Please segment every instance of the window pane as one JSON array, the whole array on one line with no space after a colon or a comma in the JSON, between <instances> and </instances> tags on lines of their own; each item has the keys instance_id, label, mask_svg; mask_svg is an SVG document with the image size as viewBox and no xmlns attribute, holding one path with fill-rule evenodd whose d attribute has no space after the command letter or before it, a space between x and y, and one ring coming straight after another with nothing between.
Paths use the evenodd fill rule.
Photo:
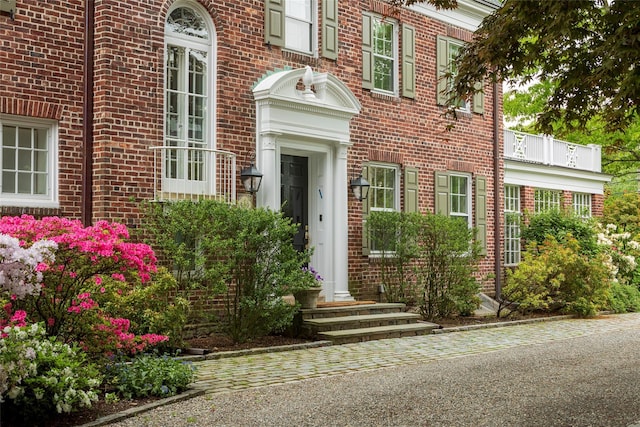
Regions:
<instances>
[{"instance_id":1,"label":"window pane","mask_svg":"<svg viewBox=\"0 0 640 427\"><path fill-rule=\"evenodd\" d=\"M48 156L46 151L34 151L34 156L35 170L41 172L46 172L47 170L47 162Z\"/></svg>"},{"instance_id":2,"label":"window pane","mask_svg":"<svg viewBox=\"0 0 640 427\"><path fill-rule=\"evenodd\" d=\"M40 194L42 195L47 194L47 175L45 174L36 174L34 177L34 194Z\"/></svg>"},{"instance_id":3,"label":"window pane","mask_svg":"<svg viewBox=\"0 0 640 427\"><path fill-rule=\"evenodd\" d=\"M312 48L311 40L312 28L311 24L307 22L296 20L298 19L286 19L286 33L285 37L286 41L286 47L292 49L305 52L311 52Z\"/></svg>"},{"instance_id":4,"label":"window pane","mask_svg":"<svg viewBox=\"0 0 640 427\"><path fill-rule=\"evenodd\" d=\"M15 183L16 185L15 177L15 173L13 172L3 172L2 177L2 189L3 193L16 193L16 192Z\"/></svg>"},{"instance_id":5,"label":"window pane","mask_svg":"<svg viewBox=\"0 0 640 427\"><path fill-rule=\"evenodd\" d=\"M32 169L32 152L29 150L18 150L18 169L22 171L31 171Z\"/></svg>"},{"instance_id":6,"label":"window pane","mask_svg":"<svg viewBox=\"0 0 640 427\"><path fill-rule=\"evenodd\" d=\"M27 148L31 148L32 146L31 129L25 128L19 128L18 131L18 146L20 147Z\"/></svg>"},{"instance_id":7,"label":"window pane","mask_svg":"<svg viewBox=\"0 0 640 427\"><path fill-rule=\"evenodd\" d=\"M34 135L34 148L42 150L46 150L48 149L47 144L47 133L48 133L47 129L36 129Z\"/></svg>"},{"instance_id":8,"label":"window pane","mask_svg":"<svg viewBox=\"0 0 640 427\"><path fill-rule=\"evenodd\" d=\"M3 148L3 163L2 168L5 170L14 170L16 169L15 158L16 151L15 149L7 148Z\"/></svg>"},{"instance_id":9,"label":"window pane","mask_svg":"<svg viewBox=\"0 0 640 427\"><path fill-rule=\"evenodd\" d=\"M4 147L10 147L8 146L14 147L16 144L16 127L12 126L8 126L4 125L3 128L3 140L2 142Z\"/></svg>"},{"instance_id":10,"label":"window pane","mask_svg":"<svg viewBox=\"0 0 640 427\"><path fill-rule=\"evenodd\" d=\"M296 18L300 20L311 21L312 14L311 0L287 0L285 3L285 10L286 16Z\"/></svg>"},{"instance_id":11,"label":"window pane","mask_svg":"<svg viewBox=\"0 0 640 427\"><path fill-rule=\"evenodd\" d=\"M32 174L30 173L18 173L18 193L23 194L32 194L31 185Z\"/></svg>"},{"instance_id":12,"label":"window pane","mask_svg":"<svg viewBox=\"0 0 640 427\"><path fill-rule=\"evenodd\" d=\"M204 21L200 15L190 8L182 7L173 11L167 19L166 26L166 31L182 34L203 39L208 39L208 32Z\"/></svg>"}]
</instances>

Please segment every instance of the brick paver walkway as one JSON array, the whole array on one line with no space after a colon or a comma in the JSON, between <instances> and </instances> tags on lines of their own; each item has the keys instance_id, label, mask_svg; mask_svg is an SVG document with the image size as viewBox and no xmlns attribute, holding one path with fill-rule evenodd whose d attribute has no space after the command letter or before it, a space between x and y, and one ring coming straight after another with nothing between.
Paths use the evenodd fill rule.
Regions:
<instances>
[{"instance_id":1,"label":"brick paver walkway","mask_svg":"<svg viewBox=\"0 0 640 427\"><path fill-rule=\"evenodd\" d=\"M267 353L197 362L198 376L196 387L206 389L206 393L217 393L283 383L402 365L414 364L489 352L526 345L542 345L549 342L626 329L640 329L640 313L601 316L594 319L569 319L487 329L384 340L273 353Z\"/></svg>"}]
</instances>

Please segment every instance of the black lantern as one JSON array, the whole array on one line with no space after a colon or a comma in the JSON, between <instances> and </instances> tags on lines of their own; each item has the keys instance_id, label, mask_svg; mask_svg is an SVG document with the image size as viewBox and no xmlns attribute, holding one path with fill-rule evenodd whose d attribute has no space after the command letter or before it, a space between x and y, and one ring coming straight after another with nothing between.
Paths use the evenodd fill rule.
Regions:
<instances>
[{"instance_id":1,"label":"black lantern","mask_svg":"<svg viewBox=\"0 0 640 427\"><path fill-rule=\"evenodd\" d=\"M259 189L262 180L263 174L255 168L254 164L252 162L249 167L242 169L240 174L241 180L244 186L246 191L251 194L255 194Z\"/></svg>"},{"instance_id":2,"label":"black lantern","mask_svg":"<svg viewBox=\"0 0 640 427\"><path fill-rule=\"evenodd\" d=\"M352 191L355 198L359 200L364 200L367 198L370 186L369 182L360 174L358 178L352 179L350 182L350 187Z\"/></svg>"}]
</instances>

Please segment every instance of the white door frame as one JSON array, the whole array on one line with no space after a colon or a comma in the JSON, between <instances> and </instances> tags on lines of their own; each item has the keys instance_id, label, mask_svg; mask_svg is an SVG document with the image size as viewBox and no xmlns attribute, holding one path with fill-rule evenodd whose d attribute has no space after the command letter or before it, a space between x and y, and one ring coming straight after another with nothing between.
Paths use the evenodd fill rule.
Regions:
<instances>
[{"instance_id":1,"label":"white door frame","mask_svg":"<svg viewBox=\"0 0 640 427\"><path fill-rule=\"evenodd\" d=\"M328 73L315 74L307 67L303 69L282 71L266 77L257 83L253 91L256 102L256 164L263 174L263 183L257 195L257 205L279 210L281 205L280 194L280 155L285 154L309 157L308 196L310 245L315 248L311 264L323 277L323 293L327 301L353 299L348 290L348 211L347 152L350 145L349 120L360 111L360 104L348 88L336 78ZM302 78L306 90L295 89Z\"/></svg>"}]
</instances>

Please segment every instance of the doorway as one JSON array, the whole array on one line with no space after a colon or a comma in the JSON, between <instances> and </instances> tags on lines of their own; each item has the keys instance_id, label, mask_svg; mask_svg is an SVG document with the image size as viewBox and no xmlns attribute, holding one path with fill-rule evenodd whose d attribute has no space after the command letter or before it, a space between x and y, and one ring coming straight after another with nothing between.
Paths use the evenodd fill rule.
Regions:
<instances>
[{"instance_id":1,"label":"doorway","mask_svg":"<svg viewBox=\"0 0 640 427\"><path fill-rule=\"evenodd\" d=\"M299 251L303 251L307 248L309 226L308 217L308 158L289 155L281 155L281 197L282 211L285 217L291 218L292 222L298 226L298 229L293 242L295 248Z\"/></svg>"}]
</instances>

